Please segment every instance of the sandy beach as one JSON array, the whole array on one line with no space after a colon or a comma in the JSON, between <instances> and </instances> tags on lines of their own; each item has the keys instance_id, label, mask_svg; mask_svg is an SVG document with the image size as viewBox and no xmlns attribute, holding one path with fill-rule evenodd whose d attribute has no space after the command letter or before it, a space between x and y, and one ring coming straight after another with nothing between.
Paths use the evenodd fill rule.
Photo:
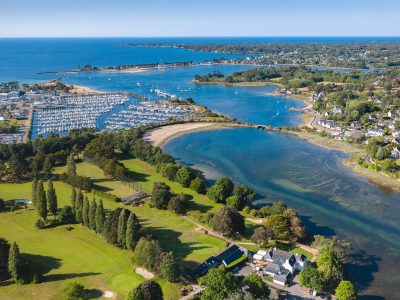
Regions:
<instances>
[{"instance_id":1,"label":"sandy beach","mask_svg":"<svg viewBox=\"0 0 400 300\"><path fill-rule=\"evenodd\" d=\"M159 127L155 129L151 130L146 134L145 139L155 146L161 147L169 141L174 138L191 132L197 131L201 131L215 129L236 127L241 125L230 123L203 122L195 122L191 123L188 123L169 125Z\"/></svg>"}]
</instances>

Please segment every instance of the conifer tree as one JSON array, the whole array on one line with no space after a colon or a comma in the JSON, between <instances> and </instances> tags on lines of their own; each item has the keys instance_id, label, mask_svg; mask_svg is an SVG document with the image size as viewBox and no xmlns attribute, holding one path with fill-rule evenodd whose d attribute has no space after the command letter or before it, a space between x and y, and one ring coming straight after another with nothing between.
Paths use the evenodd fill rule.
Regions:
<instances>
[{"instance_id":1,"label":"conifer tree","mask_svg":"<svg viewBox=\"0 0 400 300\"><path fill-rule=\"evenodd\" d=\"M36 198L37 203L36 207L39 214L43 219L45 221L46 221L48 213L47 205L47 201L46 194L44 189L43 182L41 179L38 183L37 192L37 200Z\"/></svg>"},{"instance_id":2,"label":"conifer tree","mask_svg":"<svg viewBox=\"0 0 400 300\"><path fill-rule=\"evenodd\" d=\"M21 257L18 245L17 245L15 241L10 247L8 263L8 270L10 274L17 282L21 281L22 275L22 264Z\"/></svg>"},{"instance_id":3,"label":"conifer tree","mask_svg":"<svg viewBox=\"0 0 400 300\"><path fill-rule=\"evenodd\" d=\"M77 201L76 189L72 187L71 202L71 206L74 214L76 217L76 199Z\"/></svg>"},{"instance_id":4,"label":"conifer tree","mask_svg":"<svg viewBox=\"0 0 400 300\"><path fill-rule=\"evenodd\" d=\"M174 257L173 253L171 252L170 252L165 255L160 264L160 269L159 273L160 277L167 280L171 282L175 282L178 278L178 272L179 270L177 262Z\"/></svg>"},{"instance_id":5,"label":"conifer tree","mask_svg":"<svg viewBox=\"0 0 400 300\"><path fill-rule=\"evenodd\" d=\"M95 230L96 230L96 214L97 204L95 199L94 198L90 205L89 216L89 225L90 229Z\"/></svg>"},{"instance_id":6,"label":"conifer tree","mask_svg":"<svg viewBox=\"0 0 400 300\"><path fill-rule=\"evenodd\" d=\"M82 213L82 222L84 226L89 227L89 212L90 208L89 201L87 197L85 197L83 202Z\"/></svg>"},{"instance_id":7,"label":"conifer tree","mask_svg":"<svg viewBox=\"0 0 400 300\"><path fill-rule=\"evenodd\" d=\"M121 213L119 214L118 223L118 243L121 247L125 248L126 244L126 235L127 221L129 217L129 211L125 209L122 209Z\"/></svg>"},{"instance_id":8,"label":"conifer tree","mask_svg":"<svg viewBox=\"0 0 400 300\"><path fill-rule=\"evenodd\" d=\"M81 190L78 191L75 207L75 216L77 223L82 223L82 219L83 201L83 194Z\"/></svg>"},{"instance_id":9,"label":"conifer tree","mask_svg":"<svg viewBox=\"0 0 400 300\"><path fill-rule=\"evenodd\" d=\"M37 190L38 181L35 177L32 182L32 204L33 204L35 208L36 206Z\"/></svg>"},{"instance_id":10,"label":"conifer tree","mask_svg":"<svg viewBox=\"0 0 400 300\"><path fill-rule=\"evenodd\" d=\"M53 215L54 217L57 213L58 205L57 201L57 197L55 189L53 185L53 183L50 179L48 186L47 197L48 205L48 209Z\"/></svg>"},{"instance_id":11,"label":"conifer tree","mask_svg":"<svg viewBox=\"0 0 400 300\"><path fill-rule=\"evenodd\" d=\"M96 215L95 219L96 225L96 232L100 234L102 234L104 230L105 217L105 213L102 199L100 199L99 203L96 208Z\"/></svg>"},{"instance_id":12,"label":"conifer tree","mask_svg":"<svg viewBox=\"0 0 400 300\"><path fill-rule=\"evenodd\" d=\"M134 213L131 212L128 219L127 223L126 234L126 240L125 238L126 244L126 248L133 251L135 248L140 236L140 232L141 226L137 217Z\"/></svg>"},{"instance_id":13,"label":"conifer tree","mask_svg":"<svg viewBox=\"0 0 400 300\"><path fill-rule=\"evenodd\" d=\"M69 175L73 174L71 175L76 175L76 164L75 166L74 156L72 152L68 157L67 160L67 174Z\"/></svg>"}]
</instances>

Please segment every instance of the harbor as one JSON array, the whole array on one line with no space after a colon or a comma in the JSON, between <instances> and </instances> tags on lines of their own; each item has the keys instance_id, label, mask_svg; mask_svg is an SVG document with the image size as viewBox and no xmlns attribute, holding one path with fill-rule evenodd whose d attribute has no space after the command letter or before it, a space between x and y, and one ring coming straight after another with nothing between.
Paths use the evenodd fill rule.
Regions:
<instances>
[{"instance_id":1,"label":"harbor","mask_svg":"<svg viewBox=\"0 0 400 300\"><path fill-rule=\"evenodd\" d=\"M65 134L71 129L90 128L98 128L98 119L102 115L112 111L115 107L120 106L130 101L126 94L118 93L107 93L105 94L92 94L72 96L65 96L60 98L58 102L50 105L41 105L36 107L34 113L32 129L32 139L36 138L40 135L46 135L52 132L56 133Z\"/></svg>"}]
</instances>

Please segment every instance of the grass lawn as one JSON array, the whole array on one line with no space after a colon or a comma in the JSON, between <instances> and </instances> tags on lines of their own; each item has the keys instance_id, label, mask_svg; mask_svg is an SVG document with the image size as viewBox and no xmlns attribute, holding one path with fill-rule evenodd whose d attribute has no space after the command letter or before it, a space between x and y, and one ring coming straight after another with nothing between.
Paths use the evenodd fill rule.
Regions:
<instances>
[{"instance_id":1,"label":"grass lawn","mask_svg":"<svg viewBox=\"0 0 400 300\"><path fill-rule=\"evenodd\" d=\"M101 237L81 225L74 225L74 230L67 232L64 225L55 228L40 230L35 229L34 224L38 217L36 211L30 208L0 214L0 236L5 238L11 242L16 241L19 245L22 253L27 253L34 260L44 266L45 274L43 283L36 285L31 284L22 286L13 284L0 287L1 299L58 299L60 290L68 280L76 280L91 289L110 290L118 295L120 299L124 298L132 287L143 281L142 277L136 274L130 261L131 254L127 251L119 249L106 243ZM30 199L31 189L31 183L22 184L0 184L0 196L7 200L14 199ZM62 206L69 203L71 188L63 183L55 182L59 205ZM178 294L176 286L164 281L160 280L166 299L176 299ZM119 204L104 202L106 208L115 207Z\"/></svg>"},{"instance_id":2,"label":"grass lawn","mask_svg":"<svg viewBox=\"0 0 400 300\"><path fill-rule=\"evenodd\" d=\"M0 287L1 299L59 299L59 291L68 280L75 280L83 284L88 288L104 291L109 290L117 294L121 299L125 297L131 288L141 282L144 278L134 273L130 258L130 253L107 244L102 238L81 225L74 225L74 230L67 232L64 226L50 229L38 230L33 226L38 217L36 211L30 208L0 214L0 235L11 242L16 241L20 246L21 252L29 254L35 260L45 267L44 283L36 285L20 285L11 284ZM225 246L225 242L195 230L195 226L184 219L168 211L163 211L146 206L140 207L125 207L134 211L145 228L145 232L153 234L159 239L164 250L171 251L183 260L183 266L190 269L195 263L200 262L212 255L220 252ZM164 181L171 186L172 190L177 193L183 192L192 196L191 207L203 211L210 209L215 210L222 206L210 201L206 196L200 195L173 182L168 181L157 175L153 167L146 163L135 159L123 160L123 162L129 170L129 174L145 191L150 192L154 181ZM107 188L109 192L119 196L124 196L135 192L121 182L110 179L104 176L102 170L97 167L85 162L77 163L78 174L88 176L94 179L97 184ZM17 199L31 199L31 182L22 184L0 184L0 197L6 200ZM54 182L58 198L59 208L70 203L71 187L61 182ZM166 299L175 299L179 298L177 286L164 281L160 280ZM108 200L104 200L105 209L113 209L122 205ZM55 172L61 173L63 168L57 168Z\"/></svg>"},{"instance_id":3,"label":"grass lawn","mask_svg":"<svg viewBox=\"0 0 400 300\"><path fill-rule=\"evenodd\" d=\"M126 159L124 160L120 160L125 166L128 170L128 176L134 180L143 190L149 193L152 191L153 183L162 181L169 185L174 193L183 193L191 196L192 198L190 201L189 208L192 210L198 210L202 212L213 211L217 211L224 206L223 205L212 201L205 195L201 195L190 189L182 187L180 184L166 179L158 174L157 173L154 167L147 163L137 159Z\"/></svg>"}]
</instances>

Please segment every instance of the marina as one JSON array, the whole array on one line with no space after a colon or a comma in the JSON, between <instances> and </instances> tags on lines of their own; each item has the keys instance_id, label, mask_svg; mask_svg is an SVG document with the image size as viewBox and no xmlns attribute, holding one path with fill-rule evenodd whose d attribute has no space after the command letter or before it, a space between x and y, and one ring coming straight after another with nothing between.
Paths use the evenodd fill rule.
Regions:
<instances>
[{"instance_id":1,"label":"marina","mask_svg":"<svg viewBox=\"0 0 400 300\"><path fill-rule=\"evenodd\" d=\"M89 128L96 128L98 119L102 115L109 112L115 107L126 103L130 100L127 95L120 93L109 93L105 94L93 94L74 96L69 96L61 97L58 104L40 106L35 109L33 124L32 129L33 136L47 134L51 132L62 133L66 132L72 129Z\"/></svg>"},{"instance_id":2,"label":"marina","mask_svg":"<svg viewBox=\"0 0 400 300\"><path fill-rule=\"evenodd\" d=\"M165 123L165 122L174 120L176 121L183 120L193 115L195 111L194 109L172 104L168 101L157 101L155 102L150 102L142 103L139 105L130 105L127 110L120 111L119 113L114 114L105 120L106 129L113 130L124 129L134 127L138 127L142 125L147 125L151 124L153 125Z\"/></svg>"}]
</instances>

